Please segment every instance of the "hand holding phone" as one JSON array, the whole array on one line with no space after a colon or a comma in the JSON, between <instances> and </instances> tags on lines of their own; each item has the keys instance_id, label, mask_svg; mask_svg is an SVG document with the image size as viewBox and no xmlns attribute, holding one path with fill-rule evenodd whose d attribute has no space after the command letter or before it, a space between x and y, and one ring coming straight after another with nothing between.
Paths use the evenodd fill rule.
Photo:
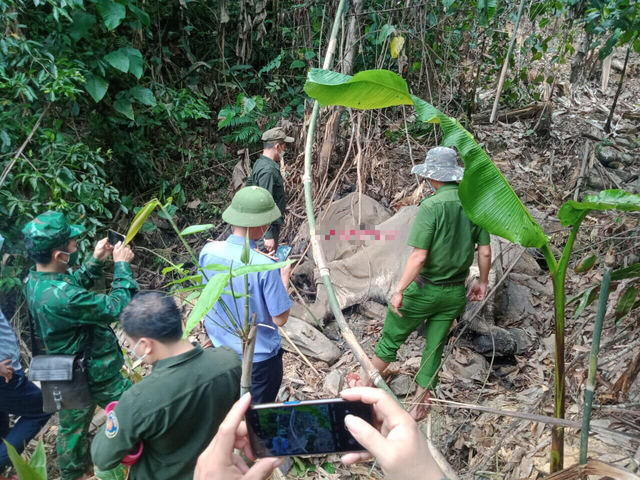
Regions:
<instances>
[{"instance_id":1,"label":"hand holding phone","mask_svg":"<svg viewBox=\"0 0 640 480\"><path fill-rule=\"evenodd\" d=\"M262 459L257 462L249 469L243 459L233 453L234 448L242 450L248 459L255 459L250 448L246 424L242 420L243 415L249 407L251 399L250 394L245 394L233 406L220 426L217 433L212 441L199 457L197 463L194 475L194 480L246 480L267 478L273 470L282 464L284 460L274 458Z\"/></svg>"},{"instance_id":2,"label":"hand holding phone","mask_svg":"<svg viewBox=\"0 0 640 480\"><path fill-rule=\"evenodd\" d=\"M320 400L252 405L245 415L252 451L257 458L299 455L317 455L344 452L363 451L364 447L354 438L345 426L345 417L355 415L364 422L373 423L373 411L371 405L358 401L346 401L341 399Z\"/></svg>"},{"instance_id":3,"label":"hand holding phone","mask_svg":"<svg viewBox=\"0 0 640 480\"><path fill-rule=\"evenodd\" d=\"M293 247L284 245L280 245L277 249L275 255L276 258L278 262L282 262L286 261Z\"/></svg>"},{"instance_id":4,"label":"hand holding phone","mask_svg":"<svg viewBox=\"0 0 640 480\"><path fill-rule=\"evenodd\" d=\"M426 478L444 479L445 475L434 460L415 420L382 389L367 387L358 387L341 391L341 397L349 401L360 401L373 406L374 418L373 426L359 418L351 415L346 417L345 422L349 431L358 442L366 448L365 452L350 453L343 456L342 461L346 466L362 461L368 461L375 457L385 473L385 478L393 480L422 480Z\"/></svg>"},{"instance_id":5,"label":"hand holding phone","mask_svg":"<svg viewBox=\"0 0 640 480\"><path fill-rule=\"evenodd\" d=\"M114 231L110 229L108 231L108 243L113 247L114 247L120 242L124 243L125 239L125 236Z\"/></svg>"}]
</instances>

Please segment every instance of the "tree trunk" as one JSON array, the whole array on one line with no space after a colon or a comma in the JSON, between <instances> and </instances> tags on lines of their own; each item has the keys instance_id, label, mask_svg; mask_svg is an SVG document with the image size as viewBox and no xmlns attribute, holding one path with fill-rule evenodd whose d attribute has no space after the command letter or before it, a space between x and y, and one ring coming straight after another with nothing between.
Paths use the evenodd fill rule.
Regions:
<instances>
[{"instance_id":1,"label":"tree trunk","mask_svg":"<svg viewBox=\"0 0 640 480\"><path fill-rule=\"evenodd\" d=\"M325 129L323 143L319 153L318 166L315 172L315 180L318 185L326 180L331 157L334 149L340 124L339 120L344 111L344 107L339 106L333 108L333 111L326 124ZM349 20L346 42L345 52L342 64L342 73L351 75L353 71L353 63L355 56L357 44L359 38L358 15L362 10L363 4L363 0L352 0L352 6L354 11Z\"/></svg>"},{"instance_id":2,"label":"tree trunk","mask_svg":"<svg viewBox=\"0 0 640 480\"><path fill-rule=\"evenodd\" d=\"M605 132L610 133L611 124L613 117L622 88L627 67L631 48L630 45L627 50L623 67L618 86L609 115L606 122L605 127Z\"/></svg>"},{"instance_id":3,"label":"tree trunk","mask_svg":"<svg viewBox=\"0 0 640 480\"><path fill-rule=\"evenodd\" d=\"M580 86L586 84L586 58L593 38L591 33L586 33L572 60L571 66L570 81L571 85Z\"/></svg>"}]
</instances>

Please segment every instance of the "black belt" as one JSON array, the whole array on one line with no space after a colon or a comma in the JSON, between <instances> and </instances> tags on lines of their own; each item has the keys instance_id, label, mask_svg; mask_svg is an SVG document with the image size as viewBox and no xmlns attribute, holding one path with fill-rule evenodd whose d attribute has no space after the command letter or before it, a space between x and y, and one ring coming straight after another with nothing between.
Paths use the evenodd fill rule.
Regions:
<instances>
[{"instance_id":1,"label":"black belt","mask_svg":"<svg viewBox=\"0 0 640 480\"><path fill-rule=\"evenodd\" d=\"M450 283L434 283L429 279L419 274L414 280L417 285L422 289L424 286L426 284L443 287L451 287L464 285L466 281L462 281Z\"/></svg>"}]
</instances>

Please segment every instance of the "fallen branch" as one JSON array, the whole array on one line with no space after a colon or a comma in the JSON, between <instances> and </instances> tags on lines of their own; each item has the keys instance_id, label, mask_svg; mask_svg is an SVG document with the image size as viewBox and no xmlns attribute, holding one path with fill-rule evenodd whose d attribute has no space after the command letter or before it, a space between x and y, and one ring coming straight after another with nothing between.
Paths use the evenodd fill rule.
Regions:
<instances>
[{"instance_id":1,"label":"fallen branch","mask_svg":"<svg viewBox=\"0 0 640 480\"><path fill-rule=\"evenodd\" d=\"M279 332L281 336L283 336L298 354L307 365L312 369L315 374L319 377L321 376L317 369L312 365L308 359L299 349L291 339L286 332L282 327L278 327Z\"/></svg>"}]
</instances>

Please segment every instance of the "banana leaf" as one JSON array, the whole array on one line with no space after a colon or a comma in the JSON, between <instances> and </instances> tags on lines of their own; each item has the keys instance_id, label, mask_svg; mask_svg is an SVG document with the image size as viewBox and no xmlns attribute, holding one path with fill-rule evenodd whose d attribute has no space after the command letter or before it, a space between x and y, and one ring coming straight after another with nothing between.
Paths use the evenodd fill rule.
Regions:
<instances>
[{"instance_id":1,"label":"banana leaf","mask_svg":"<svg viewBox=\"0 0 640 480\"><path fill-rule=\"evenodd\" d=\"M622 190L614 189L609 190L605 190L594 196L586 196L583 202L572 201L568 201L563 204L558 214L558 216L563 226L572 226L585 211L592 210L596 210L601 211L614 209L622 211L640 211L640 195L635 194L631 194Z\"/></svg>"},{"instance_id":2,"label":"banana leaf","mask_svg":"<svg viewBox=\"0 0 640 480\"><path fill-rule=\"evenodd\" d=\"M306 93L323 105L338 105L360 109L374 109L397 105L415 105L420 121L439 124L444 132L442 145L457 148L466 168L463 180L460 185L459 194L464 211L473 222L486 229L490 233L527 247L541 248L548 243L547 237L489 157L475 141L472 135L454 119L448 117L425 101L409 94L406 82L396 74L383 70L363 71L352 77L338 73L315 69L310 69L305 87Z\"/></svg>"}]
</instances>

